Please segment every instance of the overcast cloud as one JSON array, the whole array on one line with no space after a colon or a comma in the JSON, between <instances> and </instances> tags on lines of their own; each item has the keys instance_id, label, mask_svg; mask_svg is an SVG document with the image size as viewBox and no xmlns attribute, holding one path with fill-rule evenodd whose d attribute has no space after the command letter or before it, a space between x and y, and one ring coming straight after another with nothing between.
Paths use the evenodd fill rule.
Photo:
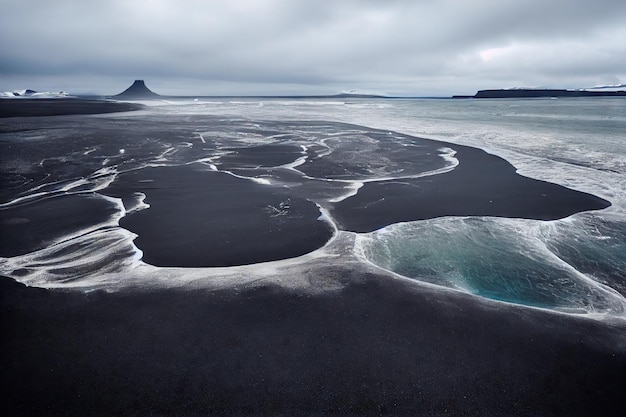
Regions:
<instances>
[{"instance_id":1,"label":"overcast cloud","mask_svg":"<svg viewBox=\"0 0 626 417\"><path fill-rule=\"evenodd\" d=\"M352 1L298 0L103 0L95 2L80 0L0 0L0 91L28 88L44 91L113 94L123 90L135 79L144 79L149 87L161 94L200 95L243 94L330 94L353 89L364 92L419 96L469 94L484 88L537 87L571 88L626 83L626 1L512 0Z\"/></svg>"}]
</instances>

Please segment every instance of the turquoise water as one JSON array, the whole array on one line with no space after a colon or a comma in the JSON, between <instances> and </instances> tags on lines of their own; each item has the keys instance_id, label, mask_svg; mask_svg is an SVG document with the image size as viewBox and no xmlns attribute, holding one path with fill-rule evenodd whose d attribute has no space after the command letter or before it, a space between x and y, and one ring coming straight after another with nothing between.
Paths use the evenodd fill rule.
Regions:
<instances>
[{"instance_id":1,"label":"turquoise water","mask_svg":"<svg viewBox=\"0 0 626 417\"><path fill-rule=\"evenodd\" d=\"M606 210L578 214L562 220L549 222L512 219L482 218L445 218L394 225L358 238L358 245L364 256L376 265L413 279L505 302L572 312L625 315L626 286L626 100L573 99L569 100L476 100L467 101L441 100L400 103L396 118L401 131L483 148L512 162L521 174L592 193L611 201L612 206ZM393 119L385 119L382 123L389 124ZM416 117L409 121L411 112Z\"/></svg>"},{"instance_id":2,"label":"turquoise water","mask_svg":"<svg viewBox=\"0 0 626 417\"><path fill-rule=\"evenodd\" d=\"M623 314L626 306L624 299L615 289L624 290L623 275L625 264L622 254L626 248L624 239L617 235L599 238L592 236L581 242L581 236L587 229L581 220L571 220L551 222L480 217L450 217L393 225L369 235L360 236L359 241L363 255L375 264L404 276L432 284L451 288L479 296L507 302L571 312L585 312Z\"/></svg>"}]
</instances>

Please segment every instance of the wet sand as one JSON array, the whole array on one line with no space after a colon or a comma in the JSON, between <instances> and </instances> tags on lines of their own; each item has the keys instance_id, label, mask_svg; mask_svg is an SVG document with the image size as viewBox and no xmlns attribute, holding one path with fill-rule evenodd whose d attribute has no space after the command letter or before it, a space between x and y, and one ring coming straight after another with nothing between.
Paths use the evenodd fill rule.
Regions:
<instances>
[{"instance_id":1,"label":"wet sand","mask_svg":"<svg viewBox=\"0 0 626 417\"><path fill-rule=\"evenodd\" d=\"M210 171L205 165L197 164L193 166L148 168L120 175L113 185L104 192L110 195L128 195L134 192L146 193L145 203L150 204L149 209L130 214L121 219L120 225L138 235L134 243L144 252L143 260L151 265L164 266L199 267L244 265L291 258L303 255L321 247L331 238L334 232L331 224L320 219L320 210L313 202L293 196L284 188L257 184L250 180L237 178L225 173Z\"/></svg>"},{"instance_id":2,"label":"wet sand","mask_svg":"<svg viewBox=\"0 0 626 417\"><path fill-rule=\"evenodd\" d=\"M421 220L445 216L491 216L545 220L560 219L582 211L602 209L611 206L610 202L596 196L544 181L528 178L517 174L513 165L503 159L476 148L449 144L457 152L455 156L460 164L451 172L422 178L366 183L355 196L338 203L331 212L343 229L358 232L369 232L397 222Z\"/></svg>"},{"instance_id":3,"label":"wet sand","mask_svg":"<svg viewBox=\"0 0 626 417\"><path fill-rule=\"evenodd\" d=\"M224 173L206 172L209 168L177 167L151 168L123 175L108 189L108 194L118 196L135 192L145 192L150 209L126 216L121 221L121 225L139 235L135 243L144 253L144 261L157 266L233 266L294 257L310 252L324 245L333 234L329 224L316 219L321 215L313 202L296 197L297 190L256 184L249 180L236 178ZM338 203L327 205L330 214L340 230L359 232L370 232L398 222L420 220L444 216L494 216L549 220L563 218L578 212L607 208L610 202L590 194L574 190L555 184L518 175L514 167L505 160L479 149L450 144L456 151L460 164L449 173L424 177L366 183L357 194ZM271 151L254 154L254 164L271 167L282 154ZM243 163L231 156L228 164L249 164L250 150L243 152ZM283 159L294 158L293 151Z\"/></svg>"}]
</instances>

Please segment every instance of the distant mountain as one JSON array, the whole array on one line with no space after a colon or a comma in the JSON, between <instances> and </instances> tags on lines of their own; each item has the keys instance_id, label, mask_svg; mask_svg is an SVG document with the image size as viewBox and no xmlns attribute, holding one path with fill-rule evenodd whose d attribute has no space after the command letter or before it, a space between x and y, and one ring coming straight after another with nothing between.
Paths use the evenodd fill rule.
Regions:
<instances>
[{"instance_id":1,"label":"distant mountain","mask_svg":"<svg viewBox=\"0 0 626 417\"><path fill-rule=\"evenodd\" d=\"M133 84L123 92L111 97L118 98L143 99L157 98L161 97L160 95L155 93L148 88L145 84L143 80L135 80Z\"/></svg>"},{"instance_id":2,"label":"distant mountain","mask_svg":"<svg viewBox=\"0 0 626 417\"><path fill-rule=\"evenodd\" d=\"M604 85L598 85L593 87L587 88L585 88L585 90L589 90L606 89L611 89L626 88L626 84L622 83L623 84Z\"/></svg>"},{"instance_id":3,"label":"distant mountain","mask_svg":"<svg viewBox=\"0 0 626 417\"><path fill-rule=\"evenodd\" d=\"M338 94L328 97L343 98L387 98L386 96L374 94L364 94L348 92L344 92L339 94Z\"/></svg>"},{"instance_id":4,"label":"distant mountain","mask_svg":"<svg viewBox=\"0 0 626 417\"><path fill-rule=\"evenodd\" d=\"M238 97L257 98L280 99L341 99L358 98L356 99L364 98L368 99L385 98L394 98L380 95L365 94L345 93L338 93L340 94L326 95L277 95L255 96L228 96L231 97Z\"/></svg>"},{"instance_id":5,"label":"distant mountain","mask_svg":"<svg viewBox=\"0 0 626 417\"><path fill-rule=\"evenodd\" d=\"M502 89L480 90L473 96L453 96L453 98L541 98L564 97L626 97L626 91L590 91L586 90L546 89L518 88L513 89Z\"/></svg>"}]
</instances>

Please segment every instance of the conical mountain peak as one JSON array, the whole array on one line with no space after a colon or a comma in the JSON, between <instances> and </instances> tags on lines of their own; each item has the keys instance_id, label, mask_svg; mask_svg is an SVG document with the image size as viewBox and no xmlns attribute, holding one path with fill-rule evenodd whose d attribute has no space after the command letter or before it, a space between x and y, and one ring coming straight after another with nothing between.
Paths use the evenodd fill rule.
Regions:
<instances>
[{"instance_id":1,"label":"conical mountain peak","mask_svg":"<svg viewBox=\"0 0 626 417\"><path fill-rule=\"evenodd\" d=\"M150 98L161 97L149 89L145 84L143 80L135 80L131 86L121 93L114 96L114 97L129 98Z\"/></svg>"}]
</instances>

